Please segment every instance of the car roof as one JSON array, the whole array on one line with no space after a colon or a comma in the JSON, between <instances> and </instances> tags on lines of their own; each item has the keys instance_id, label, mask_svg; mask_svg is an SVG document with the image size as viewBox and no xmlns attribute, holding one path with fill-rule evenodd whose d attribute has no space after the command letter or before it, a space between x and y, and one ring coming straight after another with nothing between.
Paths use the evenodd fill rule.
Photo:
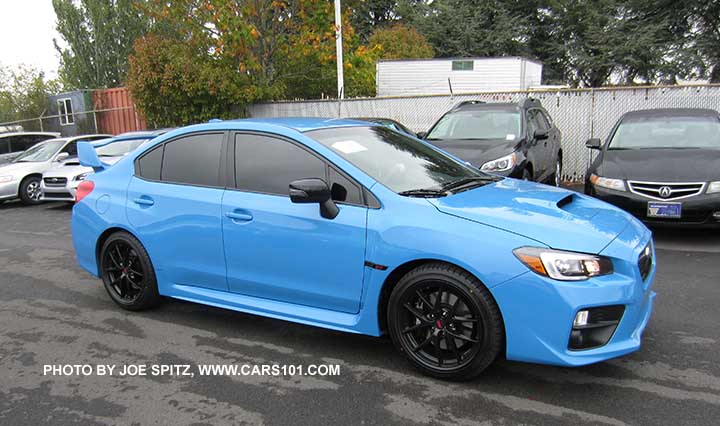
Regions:
<instances>
[{"instance_id":1,"label":"car roof","mask_svg":"<svg viewBox=\"0 0 720 426\"><path fill-rule=\"evenodd\" d=\"M455 105L450 111L472 110L495 109L510 109L538 107L543 107L538 99L530 98L526 98L515 102L486 102L477 100L463 101Z\"/></svg>"},{"instance_id":2,"label":"car roof","mask_svg":"<svg viewBox=\"0 0 720 426\"><path fill-rule=\"evenodd\" d=\"M243 123L252 123L276 125L292 129L300 132L304 132L328 128L343 127L351 127L368 126L369 122L350 119L343 119L319 117L285 117L281 118L256 118L232 120L228 122ZM219 121L210 121L212 122L220 122ZM371 123L369 125L376 125Z\"/></svg>"},{"instance_id":3,"label":"car roof","mask_svg":"<svg viewBox=\"0 0 720 426\"><path fill-rule=\"evenodd\" d=\"M4 133L0 133L0 138L12 136L29 135L39 135L52 137L56 137L60 136L60 133L54 132L6 132Z\"/></svg>"},{"instance_id":4,"label":"car roof","mask_svg":"<svg viewBox=\"0 0 720 426\"><path fill-rule=\"evenodd\" d=\"M647 118L654 117L696 117L700 116L707 117L718 117L720 114L716 111L711 109L697 108L659 108L657 109L650 109L630 111L624 114L621 119Z\"/></svg>"}]
</instances>

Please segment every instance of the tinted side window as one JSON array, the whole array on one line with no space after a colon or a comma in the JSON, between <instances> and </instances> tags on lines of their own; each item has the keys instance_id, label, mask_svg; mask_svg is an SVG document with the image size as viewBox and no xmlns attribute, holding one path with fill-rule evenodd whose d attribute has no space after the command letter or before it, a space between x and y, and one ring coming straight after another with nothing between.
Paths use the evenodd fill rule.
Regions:
<instances>
[{"instance_id":1,"label":"tinted side window","mask_svg":"<svg viewBox=\"0 0 720 426\"><path fill-rule=\"evenodd\" d=\"M24 151L34 145L35 141L30 138L32 137L26 136L16 136L8 138L10 143L10 152L20 152Z\"/></svg>"},{"instance_id":2,"label":"tinted side window","mask_svg":"<svg viewBox=\"0 0 720 426\"><path fill-rule=\"evenodd\" d=\"M69 154L69 156L73 157L77 156L77 142L72 142L65 146L65 148L60 152L64 152Z\"/></svg>"},{"instance_id":3,"label":"tinted side window","mask_svg":"<svg viewBox=\"0 0 720 426\"><path fill-rule=\"evenodd\" d=\"M242 190L265 193L287 195L289 183L295 180L306 178L325 178L325 163L317 157L303 149L287 141L268 136L248 134L236 134L235 139L235 157L236 187Z\"/></svg>"},{"instance_id":4,"label":"tinted side window","mask_svg":"<svg viewBox=\"0 0 720 426\"><path fill-rule=\"evenodd\" d=\"M7 138L0 138L0 155L10 153L8 152L13 152L9 150L9 140L8 142Z\"/></svg>"},{"instance_id":5,"label":"tinted side window","mask_svg":"<svg viewBox=\"0 0 720 426\"><path fill-rule=\"evenodd\" d=\"M531 110L529 116L534 128L537 129L541 129L545 130L549 129L549 125L545 120L540 110L534 109L536 110Z\"/></svg>"},{"instance_id":6,"label":"tinted side window","mask_svg":"<svg viewBox=\"0 0 720 426\"><path fill-rule=\"evenodd\" d=\"M219 182L220 161L222 149L223 133L218 133L193 135L174 140L165 144L161 173L161 180L171 182L207 186L218 186Z\"/></svg>"},{"instance_id":7,"label":"tinted side window","mask_svg":"<svg viewBox=\"0 0 720 426\"><path fill-rule=\"evenodd\" d=\"M146 179L155 180L160 180L164 145L161 145L151 150L142 156L137 162L138 170L137 169L138 175Z\"/></svg>"},{"instance_id":8,"label":"tinted side window","mask_svg":"<svg viewBox=\"0 0 720 426\"><path fill-rule=\"evenodd\" d=\"M363 201L361 188L348 179L334 168L330 166L328 176L328 183L331 188L331 194L334 201L358 205L364 205Z\"/></svg>"}]
</instances>

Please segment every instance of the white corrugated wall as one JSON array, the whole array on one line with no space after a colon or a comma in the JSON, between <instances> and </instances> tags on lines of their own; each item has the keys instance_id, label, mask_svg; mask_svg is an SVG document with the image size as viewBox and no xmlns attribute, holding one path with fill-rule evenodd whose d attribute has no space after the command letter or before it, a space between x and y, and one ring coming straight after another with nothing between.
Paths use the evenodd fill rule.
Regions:
<instances>
[{"instance_id":1,"label":"white corrugated wall","mask_svg":"<svg viewBox=\"0 0 720 426\"><path fill-rule=\"evenodd\" d=\"M540 84L542 65L526 59L517 57L483 58L381 61L376 64L377 96L397 96L437 94L450 94L450 83L453 93L482 92L516 90L523 90L531 86ZM462 60L473 61L473 70L461 71L452 71L453 60Z\"/></svg>"}]
</instances>

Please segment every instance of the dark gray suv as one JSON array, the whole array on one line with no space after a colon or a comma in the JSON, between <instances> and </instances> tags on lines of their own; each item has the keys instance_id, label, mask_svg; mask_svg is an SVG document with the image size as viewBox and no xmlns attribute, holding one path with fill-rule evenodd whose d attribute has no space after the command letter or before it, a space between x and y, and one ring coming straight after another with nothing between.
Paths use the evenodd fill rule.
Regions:
<instances>
[{"instance_id":1,"label":"dark gray suv","mask_svg":"<svg viewBox=\"0 0 720 426\"><path fill-rule=\"evenodd\" d=\"M468 101L462 102L442 116L427 133L417 134L424 140L487 172L505 176L559 185L562 171L562 157L561 134L539 100L529 98L519 102L509 103L486 103L479 101Z\"/></svg>"}]
</instances>

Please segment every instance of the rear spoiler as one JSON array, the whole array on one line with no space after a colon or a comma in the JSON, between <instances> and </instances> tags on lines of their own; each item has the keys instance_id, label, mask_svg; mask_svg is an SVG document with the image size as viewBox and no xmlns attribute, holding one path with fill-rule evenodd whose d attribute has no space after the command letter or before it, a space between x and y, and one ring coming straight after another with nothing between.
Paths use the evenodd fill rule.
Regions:
<instances>
[{"instance_id":1,"label":"rear spoiler","mask_svg":"<svg viewBox=\"0 0 720 426\"><path fill-rule=\"evenodd\" d=\"M81 165L92 168L96 173L105 169L110 166L100 160L94 147L88 142L78 142L77 146L78 152L78 157Z\"/></svg>"}]
</instances>

